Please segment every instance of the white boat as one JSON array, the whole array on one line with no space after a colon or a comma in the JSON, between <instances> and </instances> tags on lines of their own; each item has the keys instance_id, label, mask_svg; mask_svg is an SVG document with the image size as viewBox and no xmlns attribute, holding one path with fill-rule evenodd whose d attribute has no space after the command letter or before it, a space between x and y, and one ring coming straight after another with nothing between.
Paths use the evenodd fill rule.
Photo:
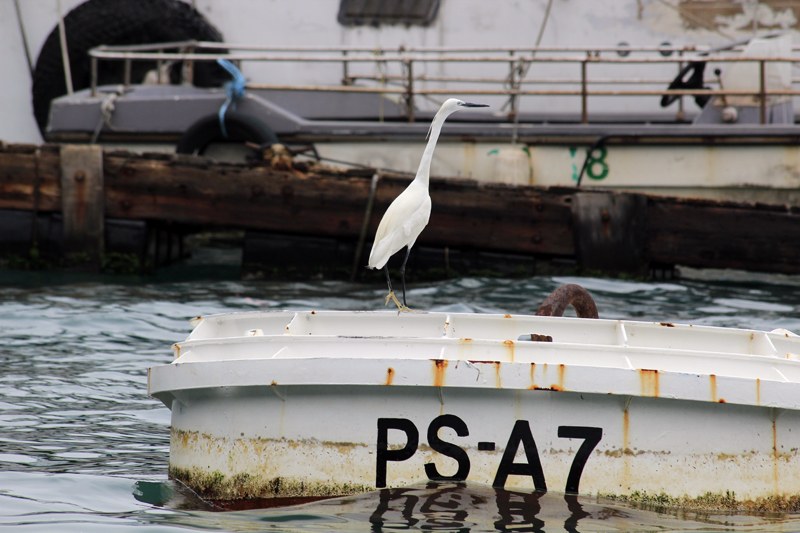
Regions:
<instances>
[{"instance_id":1,"label":"white boat","mask_svg":"<svg viewBox=\"0 0 800 533\"><path fill-rule=\"evenodd\" d=\"M681 498L732 492L741 500L800 493L800 338L786 331L769 332L663 323L557 317L436 313L281 311L200 316L186 341L174 345L175 361L149 369L148 392L172 410L170 473L206 498L227 499L282 496L350 494L385 487L401 487L427 480L465 481L513 489L624 496L637 492Z\"/></svg>"},{"instance_id":2,"label":"white boat","mask_svg":"<svg viewBox=\"0 0 800 533\"><path fill-rule=\"evenodd\" d=\"M252 143L270 139L269 131L294 148L308 148L329 163L338 161L399 171L414 171L432 112L450 95L488 102L497 115L465 115L446 126L432 167L434 175L527 185L600 187L661 194L800 205L800 152L796 140L792 38L799 24L800 7L769 2L651 0L500 3L488 13L480 0L381 3L361 2L291 2L277 12L269 5L251 2L230 10L222 0L196 0L187 5L176 0L123 1L116 18L145 35L164 35L154 49L171 51L164 41L175 40L177 50L211 49L241 63L248 89L237 110L249 118L238 124ZM15 84L0 101L0 140L15 142L39 140L30 103L26 56L34 79L34 107L44 139L53 142L98 142L110 147L213 153L196 130L210 127L226 97L221 81L200 84L197 73L208 55L154 54L153 47L104 47L91 53L101 63L91 90L89 49L76 42L126 46L132 37L112 34L102 42L107 19L78 14L90 4L109 9L102 0L64 0L65 37L72 53L74 93L54 100L50 115L50 83L62 83L56 3L9 3L0 8L0 46L12 52L0 67L0 75ZM152 2L171 2L184 8L195 29L180 27L166 16L151 20ZM199 86L182 86L173 59L190 58L195 68L182 71ZM784 32L782 38L743 43L764 32ZM665 109L659 105L669 85L678 101ZM146 76L136 57L162 66Z\"/></svg>"}]
</instances>

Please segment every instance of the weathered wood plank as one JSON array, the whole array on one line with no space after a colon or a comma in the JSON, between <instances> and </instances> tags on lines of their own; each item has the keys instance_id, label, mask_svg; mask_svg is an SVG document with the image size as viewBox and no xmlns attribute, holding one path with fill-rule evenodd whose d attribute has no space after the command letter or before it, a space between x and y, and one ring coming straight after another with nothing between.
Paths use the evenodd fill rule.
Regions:
<instances>
[{"instance_id":1,"label":"weathered wood plank","mask_svg":"<svg viewBox=\"0 0 800 533\"><path fill-rule=\"evenodd\" d=\"M780 206L715 205L709 202L692 202L666 198L651 197L648 208L648 237L651 260L662 264L680 264L689 266L754 270L768 272L799 273L800 267L800 212Z\"/></svg>"},{"instance_id":2,"label":"weathered wood plank","mask_svg":"<svg viewBox=\"0 0 800 533\"><path fill-rule=\"evenodd\" d=\"M370 177L309 174L273 171L266 167L223 166L193 167L175 164L171 161L107 158L107 168L116 169L106 180L106 210L109 216L121 218L169 220L188 224L211 224L303 235L334 236L354 239L358 237L369 193ZM430 184L433 209L430 223L417 242L422 244L475 247L485 249L561 255L573 254L570 223L570 210L562 195L551 195L541 190L494 185L482 186L471 180L432 179ZM378 184L368 235L375 233L381 217L390 204L409 183L409 179L400 177L383 177Z\"/></svg>"},{"instance_id":3,"label":"weathered wood plank","mask_svg":"<svg viewBox=\"0 0 800 533\"><path fill-rule=\"evenodd\" d=\"M0 151L0 208L9 209L34 210L34 187L38 184L38 211L60 211L61 197L59 177L60 173L60 159L57 146L51 145L45 145L40 148L37 164L37 154L35 148L29 151L13 150L16 145L6 145L6 150Z\"/></svg>"}]
</instances>

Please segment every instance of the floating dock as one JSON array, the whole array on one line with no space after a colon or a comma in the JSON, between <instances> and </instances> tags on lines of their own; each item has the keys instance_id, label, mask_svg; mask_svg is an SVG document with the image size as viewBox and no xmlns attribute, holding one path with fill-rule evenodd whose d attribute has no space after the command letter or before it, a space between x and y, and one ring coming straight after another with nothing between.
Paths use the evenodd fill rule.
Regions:
<instances>
[{"instance_id":1,"label":"floating dock","mask_svg":"<svg viewBox=\"0 0 800 533\"><path fill-rule=\"evenodd\" d=\"M0 145L0 215L6 251L26 249L46 241L42 228L61 221L61 235L49 239L54 251L120 251L145 256L155 248L162 258L182 255L181 236L209 228L245 229L251 235L301 242L308 239L321 261L338 261L347 268L364 263L370 240L387 206L409 184L410 176L379 173L370 169L340 170L279 157L251 163L223 163L196 156L101 150L98 146L44 145ZM800 272L800 208L786 205L753 204L558 187L515 186L449 178L431 178L430 189L433 207L429 224L418 240L419 248L443 268L470 254L527 260L563 260L589 271L639 273L681 265L795 274Z\"/></svg>"}]
</instances>

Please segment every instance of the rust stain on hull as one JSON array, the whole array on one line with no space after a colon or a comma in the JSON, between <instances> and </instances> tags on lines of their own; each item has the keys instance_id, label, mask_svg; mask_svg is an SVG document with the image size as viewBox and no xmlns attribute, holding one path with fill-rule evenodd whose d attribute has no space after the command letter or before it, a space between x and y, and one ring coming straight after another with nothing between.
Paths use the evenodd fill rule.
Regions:
<instances>
[{"instance_id":1,"label":"rust stain on hull","mask_svg":"<svg viewBox=\"0 0 800 533\"><path fill-rule=\"evenodd\" d=\"M514 342L510 340L507 340L502 343L507 347L509 354L509 358L510 362L514 362L514 352L515 346Z\"/></svg>"},{"instance_id":2,"label":"rust stain on hull","mask_svg":"<svg viewBox=\"0 0 800 533\"><path fill-rule=\"evenodd\" d=\"M641 396L659 397L660 392L659 389L659 374L658 370L639 369L640 379Z\"/></svg>"},{"instance_id":3,"label":"rust stain on hull","mask_svg":"<svg viewBox=\"0 0 800 533\"><path fill-rule=\"evenodd\" d=\"M716 402L717 400L717 388L716 375L712 374L709 377L710 385L711 402Z\"/></svg>"},{"instance_id":4,"label":"rust stain on hull","mask_svg":"<svg viewBox=\"0 0 800 533\"><path fill-rule=\"evenodd\" d=\"M389 386L393 384L393 381L395 373L394 369L392 367L388 367L387 372L385 385Z\"/></svg>"},{"instance_id":5,"label":"rust stain on hull","mask_svg":"<svg viewBox=\"0 0 800 533\"><path fill-rule=\"evenodd\" d=\"M529 388L531 390L535 390L539 387L535 384L535 373L536 363L531 363L530 366L530 378L531 384Z\"/></svg>"},{"instance_id":6,"label":"rust stain on hull","mask_svg":"<svg viewBox=\"0 0 800 533\"><path fill-rule=\"evenodd\" d=\"M622 470L623 478L623 484L629 487L631 478L630 473L630 459L631 453L629 442L630 432L629 434L630 426L629 411L627 406L623 413L623 423L622 448L623 466Z\"/></svg>"},{"instance_id":7,"label":"rust stain on hull","mask_svg":"<svg viewBox=\"0 0 800 533\"><path fill-rule=\"evenodd\" d=\"M772 420L772 429L773 455L772 459L773 465L774 491L775 494L779 494L779 475L778 460L777 437L777 430L776 421Z\"/></svg>"},{"instance_id":8,"label":"rust stain on hull","mask_svg":"<svg viewBox=\"0 0 800 533\"><path fill-rule=\"evenodd\" d=\"M760 380L758 377L756 380L756 399L757 405L761 406L760 389Z\"/></svg>"},{"instance_id":9,"label":"rust stain on hull","mask_svg":"<svg viewBox=\"0 0 800 533\"><path fill-rule=\"evenodd\" d=\"M433 386L440 387L444 386L445 376L445 371L448 365L448 360L433 360L434 365L433 370Z\"/></svg>"}]
</instances>

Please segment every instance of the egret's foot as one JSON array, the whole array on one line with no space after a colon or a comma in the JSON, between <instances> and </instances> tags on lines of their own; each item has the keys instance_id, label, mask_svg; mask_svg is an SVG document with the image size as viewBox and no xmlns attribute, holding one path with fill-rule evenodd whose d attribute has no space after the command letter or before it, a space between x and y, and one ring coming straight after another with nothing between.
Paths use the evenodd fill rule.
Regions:
<instances>
[{"instance_id":1,"label":"egret's foot","mask_svg":"<svg viewBox=\"0 0 800 533\"><path fill-rule=\"evenodd\" d=\"M392 291L387 296L385 300L385 305L389 305L388 304L390 300L396 304L398 308L398 314L402 312L421 313L421 310L414 310L409 308L405 305L401 304Z\"/></svg>"},{"instance_id":2,"label":"egret's foot","mask_svg":"<svg viewBox=\"0 0 800 533\"><path fill-rule=\"evenodd\" d=\"M401 310L402 312L404 306L400 303L394 294L393 291L390 291L385 300L385 305L389 305L388 304L390 300L394 302L397 306L400 312Z\"/></svg>"}]
</instances>

